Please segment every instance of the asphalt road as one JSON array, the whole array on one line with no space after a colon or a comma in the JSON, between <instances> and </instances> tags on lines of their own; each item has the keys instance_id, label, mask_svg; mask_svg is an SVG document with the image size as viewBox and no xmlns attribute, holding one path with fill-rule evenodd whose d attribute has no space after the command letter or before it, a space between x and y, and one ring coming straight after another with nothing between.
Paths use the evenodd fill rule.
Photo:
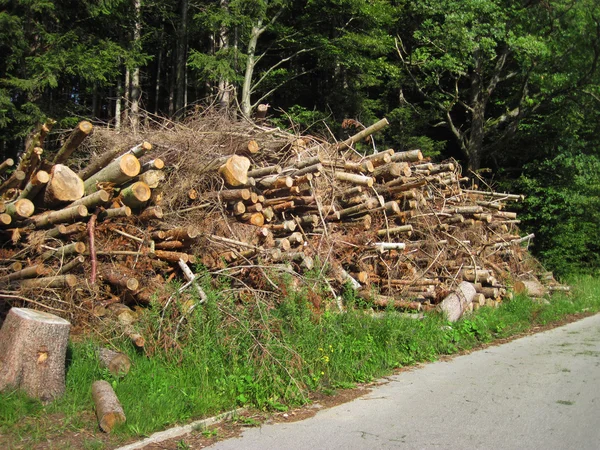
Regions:
<instances>
[{"instance_id":1,"label":"asphalt road","mask_svg":"<svg viewBox=\"0 0 600 450\"><path fill-rule=\"evenodd\" d=\"M378 387L365 396L348 403L322 411L310 419L293 423L281 423L249 429L240 437L220 442L207 448L215 450L324 449L511 449L593 449L600 450L600 314L566 326L519 339L503 345L489 348L443 362L437 362L391 377L389 382Z\"/></svg>"}]
</instances>

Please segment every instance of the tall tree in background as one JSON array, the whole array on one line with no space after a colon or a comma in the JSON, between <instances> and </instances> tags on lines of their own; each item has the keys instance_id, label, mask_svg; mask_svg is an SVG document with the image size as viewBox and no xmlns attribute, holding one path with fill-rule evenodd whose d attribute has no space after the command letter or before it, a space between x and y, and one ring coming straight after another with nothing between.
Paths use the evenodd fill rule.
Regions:
<instances>
[{"instance_id":1,"label":"tall tree in background","mask_svg":"<svg viewBox=\"0 0 600 450\"><path fill-rule=\"evenodd\" d=\"M102 26L104 18L98 11L98 5L93 2L81 8L76 8L66 2L12 0L0 0L0 112L0 144L12 146L5 149L5 153L13 153L17 150L13 146L28 133L35 124L40 122L49 114L61 119L67 110L72 114L92 109L93 99L99 95L99 91L114 83L119 73L119 59L128 52L113 39L112 30Z\"/></svg>"},{"instance_id":2,"label":"tall tree in background","mask_svg":"<svg viewBox=\"0 0 600 450\"><path fill-rule=\"evenodd\" d=\"M582 89L592 81L600 54L600 31L598 6L591 0L509 1L503 0L420 0L412 2L410 10L414 18L415 29L412 36L398 40L398 54L419 95L418 101L427 102L434 107L440 120L437 125L448 127L472 171L477 171L485 159L515 136L520 125L543 105Z\"/></svg>"}]
</instances>

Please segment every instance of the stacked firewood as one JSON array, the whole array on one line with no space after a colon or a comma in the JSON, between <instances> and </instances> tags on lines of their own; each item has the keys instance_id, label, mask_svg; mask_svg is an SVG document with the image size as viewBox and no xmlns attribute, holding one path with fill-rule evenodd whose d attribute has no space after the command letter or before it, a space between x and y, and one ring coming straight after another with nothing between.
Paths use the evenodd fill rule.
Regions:
<instances>
[{"instance_id":1,"label":"stacked firewood","mask_svg":"<svg viewBox=\"0 0 600 450\"><path fill-rule=\"evenodd\" d=\"M478 294L473 305L495 305L507 294L506 281L532 270L524 247L534 235L520 237L516 215L505 208L522 197L465 187L470 183L454 160L437 164L425 159L419 150L405 151L384 150L365 156L353 150L356 144L387 125L385 119L342 142L331 144L308 137L299 137L268 129L246 133L235 146L214 145L224 151L207 154L192 148L179 148L163 135L126 147L109 148L75 168L67 163L92 129L90 122L81 122L51 159L44 159L43 141L52 123L45 124L33 137L18 164L0 186L0 226L4 261L0 275L0 290L6 298L22 299L60 311L65 306L40 295L49 290L62 293L56 296L102 315L111 310L133 339L144 340L129 327L138 312L124 305L169 301L160 291L166 281L183 276L203 300L205 296L194 272L200 263L208 274L229 275L241 292L278 289L265 268L277 268L298 274L318 269L336 298L347 287L374 306L422 310L438 303L462 281L473 282ZM9 159L0 166L3 172L15 164Z\"/></svg>"}]
</instances>

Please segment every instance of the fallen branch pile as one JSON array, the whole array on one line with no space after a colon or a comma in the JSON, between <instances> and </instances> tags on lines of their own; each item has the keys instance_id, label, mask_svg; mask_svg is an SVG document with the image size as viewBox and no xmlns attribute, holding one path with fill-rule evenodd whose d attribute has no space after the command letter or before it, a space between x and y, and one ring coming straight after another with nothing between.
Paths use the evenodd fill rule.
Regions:
<instances>
[{"instance_id":1,"label":"fallen branch pile","mask_svg":"<svg viewBox=\"0 0 600 450\"><path fill-rule=\"evenodd\" d=\"M138 138L99 129L76 151L93 129L87 121L79 124L52 159L44 159L43 141L53 123L47 122L34 136L19 163L0 185L0 235L3 240L0 295L14 303L23 300L51 310L116 315L131 338L143 346L143 340L130 326L137 313L128 306L170 301L164 290L165 281L183 276L202 302L205 295L193 272L200 263L211 275L228 277L240 296L279 289L270 276L275 269L295 273L300 283L304 272L317 269L323 273L336 299L347 285L370 304L420 310L437 304L463 281L473 282L477 291L475 306L497 304L507 293L506 280L530 272L523 247L533 236L519 236L516 214L506 209L520 196L462 188L469 183L454 160L436 164L424 159L419 150L399 152L387 150L363 157L354 150L354 144L387 125L385 119L343 142L331 144L308 137L299 137L274 129L230 123L223 118L206 119L161 129ZM9 159L0 165L2 171L15 164ZM92 159L81 155L96 152Z\"/></svg>"}]
</instances>

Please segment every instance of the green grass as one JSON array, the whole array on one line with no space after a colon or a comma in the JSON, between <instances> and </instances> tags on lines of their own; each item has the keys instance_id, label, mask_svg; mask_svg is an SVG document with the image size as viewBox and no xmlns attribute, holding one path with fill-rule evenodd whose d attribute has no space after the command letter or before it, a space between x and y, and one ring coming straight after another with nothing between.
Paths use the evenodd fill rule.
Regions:
<instances>
[{"instance_id":1,"label":"green grass","mask_svg":"<svg viewBox=\"0 0 600 450\"><path fill-rule=\"evenodd\" d=\"M103 378L112 384L126 412L127 422L114 431L122 439L133 436L144 436L173 424L211 415L243 405L269 410L283 410L306 402L311 391L331 392L389 374L397 368L466 350L564 319L568 315L600 311L600 279L582 278L574 282L575 288L572 296L556 295L547 306L519 296L495 309L483 308L451 325L439 314L427 314L423 320L408 319L391 310L375 317L355 302L351 295L347 296L348 311L343 314L327 311L317 314L308 299L321 294L318 288L289 289L282 283L286 298L250 297L235 301L228 297L226 289L211 291L209 302L188 313L177 300L171 303L163 318L158 309L148 313L139 325L147 340L148 356L138 352L125 341L113 341L132 358L132 369L126 377L119 379L99 367L96 356L97 343L91 340L70 344L65 396L47 406L15 392L0 394L0 432L13 442L33 444L43 441L49 434L85 431L91 437L98 429L92 414L91 383ZM102 448L102 442L88 437L84 448ZM47 420L58 415L61 420Z\"/></svg>"}]
</instances>

